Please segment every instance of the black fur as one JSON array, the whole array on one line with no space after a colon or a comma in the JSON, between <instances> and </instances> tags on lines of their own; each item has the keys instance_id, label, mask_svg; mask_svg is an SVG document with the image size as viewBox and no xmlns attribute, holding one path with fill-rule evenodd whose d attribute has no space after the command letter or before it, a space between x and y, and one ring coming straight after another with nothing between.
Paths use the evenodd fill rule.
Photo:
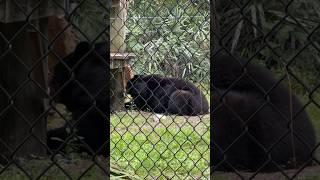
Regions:
<instances>
[{"instance_id":1,"label":"black fur","mask_svg":"<svg viewBox=\"0 0 320 180\"><path fill-rule=\"evenodd\" d=\"M127 86L127 92L131 95L133 99L133 103L137 106L138 109L150 111L157 113L164 113L182 115L186 115L190 116L203 114L208 113L209 106L207 101L204 95L196 86L189 82L185 80L181 79L164 77L157 75L135 75L132 79L128 81Z\"/></svg>"},{"instance_id":2,"label":"black fur","mask_svg":"<svg viewBox=\"0 0 320 180\"><path fill-rule=\"evenodd\" d=\"M93 50L88 42L81 42L76 48L74 52L69 55L56 65L54 69L54 75L50 84L51 95L54 95L53 99L58 102L63 103L72 114L73 119L72 123L77 131L70 131L75 132L78 137L82 137L81 144L86 144L81 150L91 153L95 153L99 150L98 154L102 154L106 155L106 147L102 145L107 142L107 121L106 117L107 107L107 68L108 70L107 61L106 44L102 43L96 44ZM57 150L61 146L61 142L53 139L54 136L64 140L71 134L66 131L67 123L64 127L52 130L48 132L48 145L50 149Z\"/></svg>"},{"instance_id":3,"label":"black fur","mask_svg":"<svg viewBox=\"0 0 320 180\"><path fill-rule=\"evenodd\" d=\"M280 167L285 169L298 167L304 164L310 164L312 157L312 152L316 142L314 129L310 120L298 98L294 95L290 95L289 90L273 76L273 74L263 67L254 64L243 59L236 59L227 54L220 54L213 57L212 67L214 68L212 85L213 89L213 124L212 122L214 140L213 138L213 162L215 170L226 171L242 170L255 171L260 169L262 171L278 171ZM291 113L293 118L293 126L294 136L291 135L290 126ZM271 161L268 161L269 156Z\"/></svg>"}]
</instances>

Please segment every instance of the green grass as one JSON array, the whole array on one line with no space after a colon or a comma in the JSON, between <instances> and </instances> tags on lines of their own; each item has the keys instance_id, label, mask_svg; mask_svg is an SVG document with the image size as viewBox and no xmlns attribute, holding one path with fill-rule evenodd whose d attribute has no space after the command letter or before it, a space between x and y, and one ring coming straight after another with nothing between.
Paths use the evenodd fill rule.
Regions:
<instances>
[{"instance_id":1,"label":"green grass","mask_svg":"<svg viewBox=\"0 0 320 180\"><path fill-rule=\"evenodd\" d=\"M112 116L111 121L112 132L111 135L111 162L116 164L124 170L137 175L142 178L153 179L159 177L159 179L179 179L189 177L209 177L209 156L210 152L208 145L210 141L209 133L210 129L210 120L208 115L203 117L187 119L181 116L171 117L157 121L154 115L150 113L128 112L128 114L122 112ZM318 143L320 139L320 110L316 105L311 103L307 106L306 110L310 117L317 133ZM314 171L302 172L298 179L320 179L320 175L314 172L320 169L315 169ZM224 179L238 176L233 176L229 174L219 174L214 176L215 179ZM271 174L267 175L261 175L265 177L275 177L280 178L284 175ZM315 102L320 102L320 94L314 97ZM210 98L210 94L204 91L208 101ZM306 103L309 97L303 97L302 101ZM316 153L320 158L320 149ZM203 90L208 89L207 85Z\"/></svg>"},{"instance_id":2,"label":"green grass","mask_svg":"<svg viewBox=\"0 0 320 180\"><path fill-rule=\"evenodd\" d=\"M320 109L313 103L311 103L307 108L307 112L309 116L312 121L315 128L316 132L318 132L318 140L320 140ZM318 95L313 98L314 99L316 103L317 101L319 104L320 100L320 95ZM307 98L303 98L305 99ZM305 101L307 100L303 100Z\"/></svg>"},{"instance_id":3,"label":"green grass","mask_svg":"<svg viewBox=\"0 0 320 180\"><path fill-rule=\"evenodd\" d=\"M173 179L179 179L189 177L209 177L209 162L210 152L209 148L210 138L210 133L209 115L201 117L194 117L188 118L180 116L172 117L167 116L163 119L157 120L155 115L149 113L129 112L127 113L118 113L112 116L111 121L112 132L111 133L111 162L122 168L126 171L132 172L142 178L146 178L150 179L157 178L164 179L168 178Z\"/></svg>"},{"instance_id":4,"label":"green grass","mask_svg":"<svg viewBox=\"0 0 320 180\"><path fill-rule=\"evenodd\" d=\"M132 111L127 112L119 112L111 116L111 166L120 174L126 174L122 177L130 177L130 179L192 179L194 178L205 179L209 177L209 162L210 152L209 148L210 136L210 119L208 115L197 117L189 117L175 116L171 117L167 116L160 119L151 113ZM73 160L66 160L62 158L58 163L73 179L77 179L92 163L91 158L77 157L73 158ZM34 178L40 175L42 171L51 164L51 160L46 159L42 160L27 161L21 166ZM317 105L311 104L307 106L307 111L314 124L318 137L318 143L320 139L320 111ZM29 179L17 166L12 165L0 175L0 179ZM313 180L320 179L319 168L311 169L307 168L297 177L302 180ZM58 167L54 166L40 179L67 179L67 177ZM83 179L106 179L104 174L97 166L86 173ZM238 176L233 173L214 174L214 180L238 179ZM282 174L260 174L257 176L271 179L280 179L284 177ZM320 102L320 94L314 97L316 102ZM307 103L308 97L303 97L302 101ZM205 93L208 100L210 96L209 93ZM110 179L121 179L118 176ZM320 148L317 152L320 158ZM209 87L203 87L204 90ZM107 167L105 164L101 167Z\"/></svg>"},{"instance_id":5,"label":"green grass","mask_svg":"<svg viewBox=\"0 0 320 180\"><path fill-rule=\"evenodd\" d=\"M314 126L315 131L317 135L317 142L320 143L320 111L319 107L318 107L313 103L312 103L307 106L306 110L310 118L311 119ZM312 97L314 101L318 103L319 105L320 99L320 94L317 94ZM318 148L315 153L317 158L319 159L320 157L320 148ZM308 101L308 97L304 97L303 100L304 104L305 103ZM317 176L320 180L320 175L318 176Z\"/></svg>"}]
</instances>

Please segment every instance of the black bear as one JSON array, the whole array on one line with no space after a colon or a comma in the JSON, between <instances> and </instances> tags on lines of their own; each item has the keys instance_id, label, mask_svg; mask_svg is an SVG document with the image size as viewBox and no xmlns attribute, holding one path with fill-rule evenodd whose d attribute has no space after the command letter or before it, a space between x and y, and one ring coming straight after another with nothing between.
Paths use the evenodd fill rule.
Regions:
<instances>
[{"instance_id":1,"label":"black bear","mask_svg":"<svg viewBox=\"0 0 320 180\"><path fill-rule=\"evenodd\" d=\"M133 99L133 103L138 109L150 111L157 113L171 114L193 116L208 113L209 106L206 98L202 92L194 85L186 80L174 78L163 77L159 75L135 75L132 79L127 82L127 93L131 95Z\"/></svg>"},{"instance_id":2,"label":"black bear","mask_svg":"<svg viewBox=\"0 0 320 180\"><path fill-rule=\"evenodd\" d=\"M74 52L66 57L54 67L53 77L50 82L50 93L52 96L54 101L64 104L68 110L72 112L72 122L68 123L63 127L49 131L47 141L48 147L52 150L63 150L63 145L60 139L69 141L68 140L72 139L71 134L76 134L79 142L83 145L80 149L92 154L94 153L106 155L106 149L105 145L107 141L107 128L108 124L106 115L108 110L107 103L107 69L108 71L107 59L108 55L106 51L107 47L105 43L96 43L93 49L88 42L80 42L77 46ZM67 131L68 127L72 131Z\"/></svg>"},{"instance_id":3,"label":"black bear","mask_svg":"<svg viewBox=\"0 0 320 180\"><path fill-rule=\"evenodd\" d=\"M285 86L276 79L270 71L263 67L252 63L243 59L236 58L232 55L225 53L220 53L213 57L212 65L213 67L212 84L211 84L213 92L212 99L213 105L211 111L213 115L212 123L213 129L213 160L214 170L221 171L232 171L236 170L255 171L262 171L269 172L298 167L305 164L311 164L316 141L313 125L298 98L289 91Z\"/></svg>"}]
</instances>

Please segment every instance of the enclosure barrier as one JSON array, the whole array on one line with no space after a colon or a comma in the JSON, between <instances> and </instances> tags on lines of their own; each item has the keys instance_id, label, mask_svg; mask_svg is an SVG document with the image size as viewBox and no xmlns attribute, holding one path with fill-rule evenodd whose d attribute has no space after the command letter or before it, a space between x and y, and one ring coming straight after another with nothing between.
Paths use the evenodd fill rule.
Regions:
<instances>
[{"instance_id":1,"label":"enclosure barrier","mask_svg":"<svg viewBox=\"0 0 320 180\"><path fill-rule=\"evenodd\" d=\"M304 163L297 165L303 147L312 142L312 135L307 139L294 130L306 129L308 135L313 131L304 123L298 124L299 113L307 113L317 138L320 131L320 107L319 82L320 72L319 51L320 15L317 10L320 5L317 1L253 1L229 0L225 1L191 0L174 1L162 0L153 1L145 0L79 0L17 1L0 1L0 179L91 179L106 179L108 175L114 178L144 179L289 179L319 177L319 137L308 150L310 156L304 158ZM252 119L267 119L276 113L280 113L274 119L285 120L281 134L265 148L262 140L258 139L250 123ZM294 154L290 163L290 170L273 160L273 152L287 135L290 143L289 153ZM259 73L251 77L245 76L251 69L251 64L259 64L270 71L276 80L269 86L264 84L269 78L259 80ZM223 53L237 60L247 60L239 69L231 69L231 63L220 71L218 65L213 67ZM243 137L250 143L258 144L255 151L239 155L243 146ZM281 101L285 96L275 93L279 84L283 84L290 98L279 106L273 102ZM230 80L219 75L230 71L238 76ZM53 130L61 127L65 127L53 132L65 138L47 139ZM53 83L55 78L63 78L58 87ZM85 44L76 51L76 47L83 41L89 42L89 46ZM287 102L297 103L295 96L300 101L299 108ZM276 168L269 172L263 169L269 165ZM251 158L249 163L240 163L245 157ZM76 58L77 62L67 61L65 57ZM88 49L80 56L76 55L84 49ZM229 129L238 125L234 122L240 122L239 128ZM47 142L54 142L49 149ZM266 106L270 113L264 114ZM289 106L293 108L282 113ZM266 139L271 136L261 136ZM274 129L270 128L271 135ZM259 113L263 115L256 118Z\"/></svg>"}]
</instances>

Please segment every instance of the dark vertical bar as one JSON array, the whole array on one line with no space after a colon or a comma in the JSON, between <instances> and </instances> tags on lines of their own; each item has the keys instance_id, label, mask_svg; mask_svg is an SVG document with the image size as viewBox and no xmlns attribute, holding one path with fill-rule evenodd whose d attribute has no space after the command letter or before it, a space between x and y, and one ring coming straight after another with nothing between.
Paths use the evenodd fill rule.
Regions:
<instances>
[{"instance_id":1,"label":"dark vertical bar","mask_svg":"<svg viewBox=\"0 0 320 180\"><path fill-rule=\"evenodd\" d=\"M214 28L214 8L215 0L210 0L210 179L214 179L212 177L214 171L213 166L213 161L212 163L213 157L213 150L214 152L213 145L213 138L214 140L213 132L213 128L212 123L214 120L212 103L213 99L212 93L213 87L212 88L213 67L211 64L212 60L213 61L212 57L212 53L214 48L214 37L212 37Z\"/></svg>"},{"instance_id":2,"label":"dark vertical bar","mask_svg":"<svg viewBox=\"0 0 320 180\"><path fill-rule=\"evenodd\" d=\"M213 180L214 167L213 164L214 146L214 130L213 126L214 122L214 115L213 96L213 92L214 90L212 77L214 76L214 67L211 65L214 60L214 56L219 50L219 42L220 32L219 17L217 9L217 5L219 4L219 0L211 0L210 3L210 93L210 128L210 176Z\"/></svg>"},{"instance_id":3,"label":"dark vertical bar","mask_svg":"<svg viewBox=\"0 0 320 180\"><path fill-rule=\"evenodd\" d=\"M107 137L106 147L107 166L108 172L107 176L110 177L110 133L110 108L111 110L110 103L110 99L111 95L110 86L111 81L110 70L110 14L111 10L112 2L111 0L108 0L106 5L107 11L104 18L106 22L106 27L107 25L106 31L107 35L106 36L106 42L107 66L107 72L108 85L106 86L107 94L107 106L106 104L107 109L105 110L107 119L107 125L106 129Z\"/></svg>"}]
</instances>

